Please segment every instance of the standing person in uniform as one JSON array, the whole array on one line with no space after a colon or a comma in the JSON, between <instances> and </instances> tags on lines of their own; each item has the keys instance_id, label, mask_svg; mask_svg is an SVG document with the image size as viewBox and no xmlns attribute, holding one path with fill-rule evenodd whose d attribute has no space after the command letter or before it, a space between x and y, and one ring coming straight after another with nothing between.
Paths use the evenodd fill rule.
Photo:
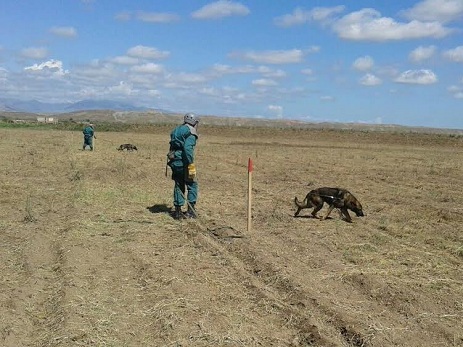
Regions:
<instances>
[{"instance_id":1,"label":"standing person in uniform","mask_svg":"<svg viewBox=\"0 0 463 347\"><path fill-rule=\"evenodd\" d=\"M96 138L96 136L94 132L94 128L93 124L90 123L84 128L83 133L84 137L83 150L85 150L87 146L89 146L91 151L93 151L93 138L97 139Z\"/></svg>"},{"instance_id":2,"label":"standing person in uniform","mask_svg":"<svg viewBox=\"0 0 463 347\"><path fill-rule=\"evenodd\" d=\"M193 218L197 217L195 207L198 195L198 184L196 180L195 155L195 148L198 137L197 130L199 119L194 113L188 113L184 115L183 124L176 127L170 134L170 147L168 157L168 164L172 170L172 178L175 182L173 194L173 200L175 208L174 215L174 219ZM182 208L185 202L185 191L187 187L187 211L183 215Z\"/></svg>"}]
</instances>

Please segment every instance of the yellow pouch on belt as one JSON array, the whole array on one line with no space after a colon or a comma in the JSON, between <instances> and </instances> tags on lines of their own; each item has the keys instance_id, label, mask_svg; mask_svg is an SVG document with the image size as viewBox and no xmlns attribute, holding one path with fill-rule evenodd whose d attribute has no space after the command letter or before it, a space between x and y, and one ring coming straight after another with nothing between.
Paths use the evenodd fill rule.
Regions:
<instances>
[{"instance_id":1,"label":"yellow pouch on belt","mask_svg":"<svg viewBox=\"0 0 463 347\"><path fill-rule=\"evenodd\" d=\"M195 164L192 163L188 165L188 178L192 180L195 179L196 175L196 169Z\"/></svg>"}]
</instances>

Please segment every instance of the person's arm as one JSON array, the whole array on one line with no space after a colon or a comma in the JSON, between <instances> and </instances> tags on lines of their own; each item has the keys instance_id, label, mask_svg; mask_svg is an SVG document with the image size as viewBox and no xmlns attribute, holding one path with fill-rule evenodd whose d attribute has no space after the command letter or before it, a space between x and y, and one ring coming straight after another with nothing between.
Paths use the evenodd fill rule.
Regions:
<instances>
[{"instance_id":1,"label":"person's arm","mask_svg":"<svg viewBox=\"0 0 463 347\"><path fill-rule=\"evenodd\" d=\"M192 135L191 135L187 137L184 144L184 149L185 155L187 162L186 164L189 164L194 163L194 150L196 143L196 136Z\"/></svg>"}]
</instances>

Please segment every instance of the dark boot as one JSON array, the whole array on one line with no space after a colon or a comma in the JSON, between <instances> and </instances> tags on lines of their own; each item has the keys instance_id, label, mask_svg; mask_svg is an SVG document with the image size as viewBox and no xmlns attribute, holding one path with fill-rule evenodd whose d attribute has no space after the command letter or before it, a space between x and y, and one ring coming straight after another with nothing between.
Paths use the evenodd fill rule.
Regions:
<instances>
[{"instance_id":1,"label":"dark boot","mask_svg":"<svg viewBox=\"0 0 463 347\"><path fill-rule=\"evenodd\" d=\"M193 218L193 219L197 218L197 214L195 208L195 204L193 203L189 203L188 205L188 209L185 215L187 219L188 218Z\"/></svg>"},{"instance_id":2,"label":"dark boot","mask_svg":"<svg viewBox=\"0 0 463 347\"><path fill-rule=\"evenodd\" d=\"M175 210L173 216L174 219L179 220L184 219L185 217L181 209L181 206L175 206Z\"/></svg>"}]
</instances>

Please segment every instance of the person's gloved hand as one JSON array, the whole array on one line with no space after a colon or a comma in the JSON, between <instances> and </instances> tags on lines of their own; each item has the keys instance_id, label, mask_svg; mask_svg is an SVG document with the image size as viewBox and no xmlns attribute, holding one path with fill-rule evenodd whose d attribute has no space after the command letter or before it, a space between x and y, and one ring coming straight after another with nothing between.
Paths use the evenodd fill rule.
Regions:
<instances>
[{"instance_id":1,"label":"person's gloved hand","mask_svg":"<svg viewBox=\"0 0 463 347\"><path fill-rule=\"evenodd\" d=\"M196 176L196 168L194 163L192 163L188 165L188 177L190 180L194 180Z\"/></svg>"}]
</instances>

